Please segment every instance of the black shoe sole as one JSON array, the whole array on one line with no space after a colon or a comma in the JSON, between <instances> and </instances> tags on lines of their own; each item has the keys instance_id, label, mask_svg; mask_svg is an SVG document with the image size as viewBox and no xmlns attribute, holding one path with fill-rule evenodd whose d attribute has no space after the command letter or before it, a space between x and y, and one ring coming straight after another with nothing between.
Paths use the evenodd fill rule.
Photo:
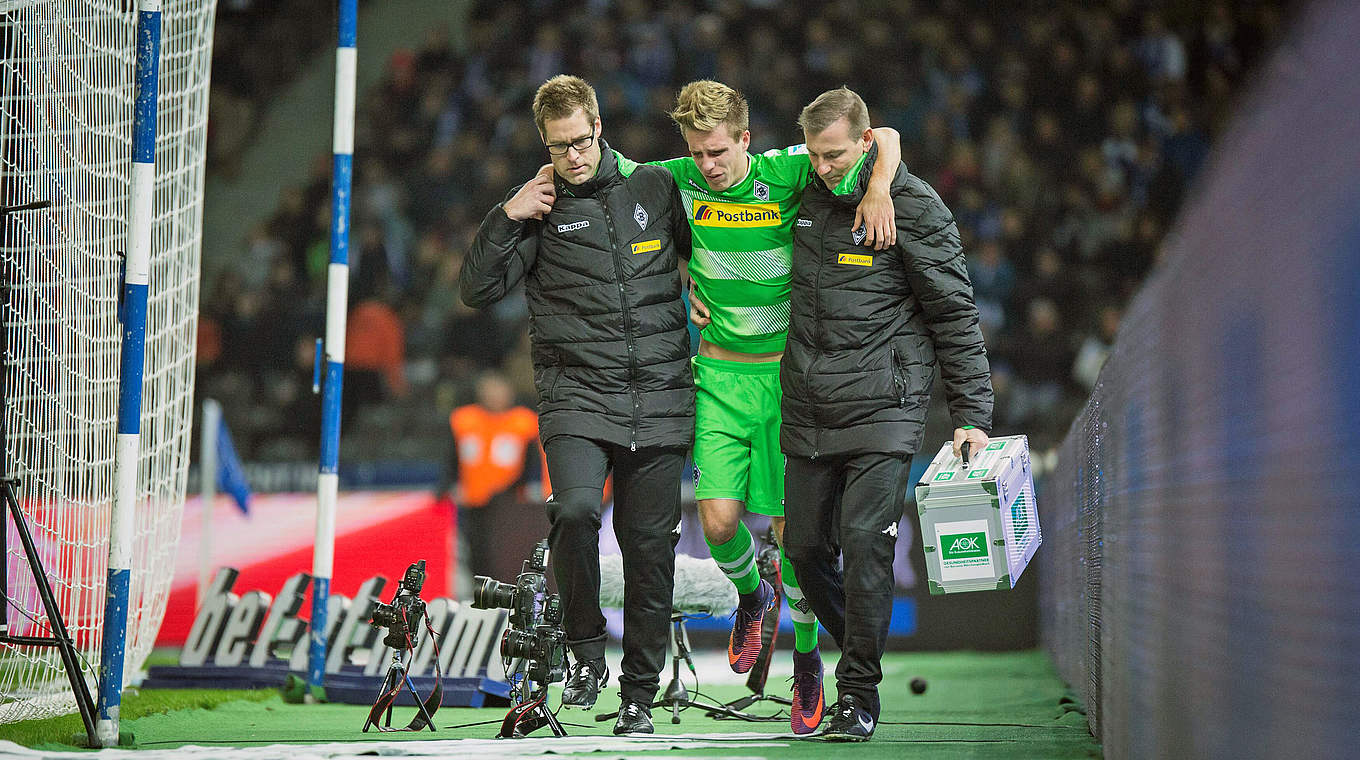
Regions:
<instances>
[{"instance_id":1,"label":"black shoe sole","mask_svg":"<svg viewBox=\"0 0 1360 760\"><path fill-rule=\"evenodd\" d=\"M829 742L864 742L869 740L872 736L865 736L850 734L834 733L824 733L820 735L822 739Z\"/></svg>"}]
</instances>

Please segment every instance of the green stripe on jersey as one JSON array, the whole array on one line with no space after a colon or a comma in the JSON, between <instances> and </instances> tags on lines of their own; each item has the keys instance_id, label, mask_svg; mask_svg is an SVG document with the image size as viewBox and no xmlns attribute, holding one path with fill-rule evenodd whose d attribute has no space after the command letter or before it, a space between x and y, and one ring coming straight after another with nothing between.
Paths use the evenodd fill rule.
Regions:
<instances>
[{"instance_id":1,"label":"green stripe on jersey","mask_svg":"<svg viewBox=\"0 0 1360 760\"><path fill-rule=\"evenodd\" d=\"M705 340L729 350L751 353L782 351L787 337L789 287L794 222L800 206L802 193L810 176L810 165L804 145L752 154L750 171L738 185L723 191L711 190L691 157L652 162L670 171L680 190L693 234L693 255L689 267L699 298L709 307L713 322L702 332Z\"/></svg>"}]
</instances>

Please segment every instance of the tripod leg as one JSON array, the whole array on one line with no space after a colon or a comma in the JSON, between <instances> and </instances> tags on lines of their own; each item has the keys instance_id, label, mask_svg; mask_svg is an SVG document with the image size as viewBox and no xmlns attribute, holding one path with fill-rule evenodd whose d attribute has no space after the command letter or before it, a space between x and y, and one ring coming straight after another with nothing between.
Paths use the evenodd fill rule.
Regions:
<instances>
[{"instance_id":1,"label":"tripod leg","mask_svg":"<svg viewBox=\"0 0 1360 760\"><path fill-rule=\"evenodd\" d=\"M406 685L410 690L418 708L418 714L412 721L408 728L418 730L427 726L432 732L436 731L433 722L432 715L428 712L422 699L410 677L408 672L403 671L403 675ZM422 721L424 725L419 725Z\"/></svg>"},{"instance_id":2,"label":"tripod leg","mask_svg":"<svg viewBox=\"0 0 1360 760\"><path fill-rule=\"evenodd\" d=\"M59 651L77 703L90 747L99 747L99 742L96 735L94 702L77 664L77 655L38 554L27 526L27 522L17 501L15 491L17 480L5 480L0 486L4 502L9 506L41 598L47 613L53 639Z\"/></svg>"}]
</instances>

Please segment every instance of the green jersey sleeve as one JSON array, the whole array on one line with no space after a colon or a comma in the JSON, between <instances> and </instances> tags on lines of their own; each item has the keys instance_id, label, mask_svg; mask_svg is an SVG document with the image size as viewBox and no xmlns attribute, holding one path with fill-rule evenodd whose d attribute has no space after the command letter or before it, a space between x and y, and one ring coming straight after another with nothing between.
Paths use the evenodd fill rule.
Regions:
<instances>
[{"instance_id":1,"label":"green jersey sleeve","mask_svg":"<svg viewBox=\"0 0 1360 760\"><path fill-rule=\"evenodd\" d=\"M768 159L765 163L768 171L790 185L806 185L811 175L811 166L805 143L781 148L768 150L761 154L761 158Z\"/></svg>"}]
</instances>

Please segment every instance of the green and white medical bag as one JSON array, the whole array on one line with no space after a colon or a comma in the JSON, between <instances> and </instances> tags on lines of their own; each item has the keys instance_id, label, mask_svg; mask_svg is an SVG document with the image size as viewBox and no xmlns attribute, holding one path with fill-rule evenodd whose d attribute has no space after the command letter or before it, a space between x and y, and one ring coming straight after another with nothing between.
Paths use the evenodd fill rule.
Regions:
<instances>
[{"instance_id":1,"label":"green and white medical bag","mask_svg":"<svg viewBox=\"0 0 1360 760\"><path fill-rule=\"evenodd\" d=\"M1013 588L1041 543L1028 444L1026 436L995 437L979 452L973 452L968 465L953 454L951 440L940 449L915 489L922 544L924 550L930 593L937 594Z\"/></svg>"}]
</instances>

